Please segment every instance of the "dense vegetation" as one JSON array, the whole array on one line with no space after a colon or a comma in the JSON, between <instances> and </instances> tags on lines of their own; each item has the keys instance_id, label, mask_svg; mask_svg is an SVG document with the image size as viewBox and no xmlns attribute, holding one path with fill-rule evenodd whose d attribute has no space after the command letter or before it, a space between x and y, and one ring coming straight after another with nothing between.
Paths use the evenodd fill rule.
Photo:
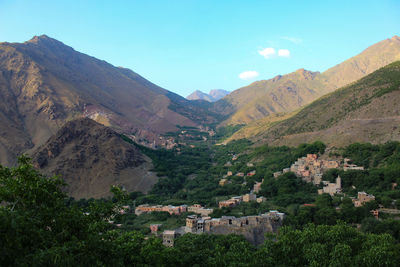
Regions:
<instances>
[{"instance_id":1,"label":"dense vegetation","mask_svg":"<svg viewBox=\"0 0 400 267\"><path fill-rule=\"evenodd\" d=\"M219 146L199 145L194 147L184 146L174 150L153 150L143 147L139 148L153 160L154 169L161 178L149 195L144 197L150 203L198 203L210 206L214 206L217 201L230 196L248 193L256 181L260 181L264 178L267 183L274 183L272 176L274 172L290 166L298 157L304 156L308 153L323 153L325 146L322 142L301 145L296 148L263 146L253 149L250 141L243 139ZM291 176L287 181L299 185L288 193L287 198L292 195L293 190L298 191L304 199L303 203L312 200L303 195L316 191L296 177ZM253 170L257 171L255 175L250 177L230 176L230 183L222 187L217 183L228 171L245 174ZM265 196L271 198L277 197L277 194L264 191ZM299 194L286 202L295 203L299 196ZM252 167L247 166L249 162L254 162ZM233 156L238 158L232 161Z\"/></svg>"},{"instance_id":2,"label":"dense vegetation","mask_svg":"<svg viewBox=\"0 0 400 267\"><path fill-rule=\"evenodd\" d=\"M27 158L23 157L19 159L19 166L11 169L0 167L0 254L0 266L9 266L136 266L361 266L396 266L400 260L400 246L389 234L373 234L361 232L343 223L332 226L307 224L301 231L285 226L277 236L272 235L259 247L254 247L240 236L228 235L196 235L188 234L177 239L175 247L169 248L162 245L160 239L151 236L147 238L141 233L134 231L122 231L114 227L108 220L115 219L120 206L128 201L128 195L117 188L113 188L114 196L113 201L89 201L89 205L79 205L70 201L60 188L64 185L58 177L47 178L38 173L29 163ZM156 216L166 216L164 213Z\"/></svg>"},{"instance_id":3,"label":"dense vegetation","mask_svg":"<svg viewBox=\"0 0 400 267\"><path fill-rule=\"evenodd\" d=\"M187 204L200 203L214 208L213 217L220 217L224 215L241 216L259 214L271 209L277 209L284 212L288 215L285 224L300 230L309 223L320 225L335 225L338 220L353 224L361 224L363 231L374 233L391 233L396 240L400 240L398 230L400 222L385 214L380 214L381 221L376 221L369 211L381 205L388 208L399 208L400 196L399 188L392 188L394 183L400 184L399 177L400 169L399 164L400 146L399 142L390 142L382 145L360 144L353 144L341 150L331 152L332 156L341 156L350 158L358 165L370 167L364 171L345 171L333 169L324 174L324 180L333 181L339 174L342 179L343 190L345 197L318 196L316 192L318 187L303 181L290 172L283 175L278 179L273 178L273 172L278 171L290 166L296 159L310 153L324 153L325 145L320 142L300 145L296 148L286 147L271 147L267 145L252 148L252 143L247 140L238 140L223 146L199 146L183 149L180 153L172 151L145 151L149 156L156 160L155 170L162 174L166 170L171 170L170 176L164 177L162 183L168 184L169 179L186 168L186 177L178 190L169 190L165 186L162 196L155 192L146 196L136 196L132 199L138 204L146 203L169 204ZM267 197L267 203L244 203L232 208L215 208L217 201L236 195L248 193L255 182L264 179L259 195ZM376 195L376 200L369 203L362 207L355 208L349 196L356 196L358 191L364 191ZM241 172L245 174L252 170L256 170L256 175L249 177L234 176L228 177L230 183L224 186L219 186L218 181L230 170L233 174ZM157 223L161 220L148 218L146 226L150 223ZM192 162L199 164L194 168ZM315 205L302 206L306 203ZM142 231L149 231L142 226ZM238 158L232 161L234 155ZM246 163L253 163L251 167ZM191 153L197 151L202 153Z\"/></svg>"}]
</instances>

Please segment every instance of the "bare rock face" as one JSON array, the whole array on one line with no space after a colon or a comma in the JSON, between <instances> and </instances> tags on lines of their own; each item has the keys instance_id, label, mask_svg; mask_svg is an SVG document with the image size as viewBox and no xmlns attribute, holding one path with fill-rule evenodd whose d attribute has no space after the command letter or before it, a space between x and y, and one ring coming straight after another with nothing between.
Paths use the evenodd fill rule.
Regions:
<instances>
[{"instance_id":1,"label":"bare rock face","mask_svg":"<svg viewBox=\"0 0 400 267\"><path fill-rule=\"evenodd\" d=\"M178 130L175 125L196 126L205 121L216 121L202 107L196 106L191 102L150 82L131 70L114 66L106 62L76 51L71 47L42 34L24 43L0 43L0 164L9 166L15 163L16 156L28 150L38 147L54 134L68 121L86 116L116 130L132 134L143 132L147 134L141 137L153 138L150 142L158 139L159 135L166 132Z\"/></svg>"},{"instance_id":2,"label":"bare rock face","mask_svg":"<svg viewBox=\"0 0 400 267\"><path fill-rule=\"evenodd\" d=\"M136 190L145 192L150 189L157 179L155 175L149 171L151 164L149 159L144 155L133 145L128 143L122 139L118 133L88 118L84 118L71 121L67 123L53 136L43 145L38 148L32 155L34 165L45 173L51 175L60 175L69 186L65 188L68 194L76 198L88 198L92 197L96 198L109 196L109 190L112 185L121 185L130 191Z\"/></svg>"}]
</instances>

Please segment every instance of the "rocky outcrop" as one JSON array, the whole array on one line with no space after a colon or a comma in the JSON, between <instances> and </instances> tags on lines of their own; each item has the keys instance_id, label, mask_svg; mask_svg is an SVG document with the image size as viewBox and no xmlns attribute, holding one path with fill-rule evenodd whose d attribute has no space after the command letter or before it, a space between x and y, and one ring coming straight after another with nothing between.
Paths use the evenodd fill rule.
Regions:
<instances>
[{"instance_id":1,"label":"rocky outcrop","mask_svg":"<svg viewBox=\"0 0 400 267\"><path fill-rule=\"evenodd\" d=\"M151 161L144 155L133 145L128 143L122 139L118 133L88 118L84 118L67 122L62 128L43 145L38 148L32 155L34 166L40 169L45 173L51 175L60 175L68 185L65 189L70 195L76 198L88 198L92 197L96 198L108 196L111 185L121 185L129 191L148 191L157 179L155 175L149 171L151 167Z\"/></svg>"}]
</instances>

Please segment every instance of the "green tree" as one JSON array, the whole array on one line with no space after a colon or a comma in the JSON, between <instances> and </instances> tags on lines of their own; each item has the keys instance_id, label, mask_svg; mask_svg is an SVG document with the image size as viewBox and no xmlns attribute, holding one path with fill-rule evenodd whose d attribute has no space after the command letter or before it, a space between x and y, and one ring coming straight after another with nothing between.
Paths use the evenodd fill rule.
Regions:
<instances>
[{"instance_id":1,"label":"green tree","mask_svg":"<svg viewBox=\"0 0 400 267\"><path fill-rule=\"evenodd\" d=\"M92 265L111 264L110 259L107 255L110 251L114 251L108 232L112 227L108 220L112 218L120 206L120 202L94 202L90 204L87 215L76 205L66 205L68 199L62 189L64 182L58 177L45 177L32 167L28 158L23 156L18 159L18 166L14 168L7 168L0 166L0 220L0 266L17 266L36 265L41 266L70 265ZM117 188L112 189L118 199L126 196Z\"/></svg>"}]
</instances>

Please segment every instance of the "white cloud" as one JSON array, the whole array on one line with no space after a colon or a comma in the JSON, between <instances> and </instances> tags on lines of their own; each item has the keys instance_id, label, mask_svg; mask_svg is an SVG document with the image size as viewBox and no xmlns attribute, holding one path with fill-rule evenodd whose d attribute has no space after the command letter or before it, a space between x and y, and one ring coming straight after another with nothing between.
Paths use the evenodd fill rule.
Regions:
<instances>
[{"instance_id":1,"label":"white cloud","mask_svg":"<svg viewBox=\"0 0 400 267\"><path fill-rule=\"evenodd\" d=\"M278 56L283 57L289 57L290 55L290 51L287 49L279 49L278 52Z\"/></svg>"},{"instance_id":2,"label":"white cloud","mask_svg":"<svg viewBox=\"0 0 400 267\"><path fill-rule=\"evenodd\" d=\"M295 44L300 44L304 41L302 39L294 37L293 37L284 36L280 38L291 42Z\"/></svg>"},{"instance_id":3,"label":"white cloud","mask_svg":"<svg viewBox=\"0 0 400 267\"><path fill-rule=\"evenodd\" d=\"M252 79L260 75L259 74L257 71L245 71L241 73L240 72L239 77L240 79L247 80Z\"/></svg>"},{"instance_id":4,"label":"white cloud","mask_svg":"<svg viewBox=\"0 0 400 267\"><path fill-rule=\"evenodd\" d=\"M275 49L270 47L271 48L265 48L259 51L258 52L258 53L266 58L268 58L276 54L276 53Z\"/></svg>"}]
</instances>

